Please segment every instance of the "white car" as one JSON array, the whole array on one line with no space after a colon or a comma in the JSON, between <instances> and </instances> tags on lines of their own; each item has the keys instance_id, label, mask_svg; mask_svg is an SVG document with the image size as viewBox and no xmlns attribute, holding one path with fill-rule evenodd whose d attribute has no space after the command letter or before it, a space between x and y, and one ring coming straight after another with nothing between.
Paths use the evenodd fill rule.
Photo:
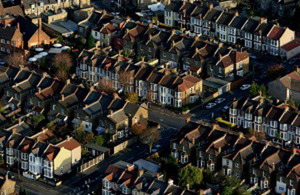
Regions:
<instances>
[{"instance_id":1,"label":"white car","mask_svg":"<svg viewBox=\"0 0 300 195\"><path fill-rule=\"evenodd\" d=\"M206 105L206 109L210 109L216 106L216 103L209 103Z\"/></svg>"},{"instance_id":2,"label":"white car","mask_svg":"<svg viewBox=\"0 0 300 195\"><path fill-rule=\"evenodd\" d=\"M240 88L241 90L245 90L249 89L251 85L249 84L243 84Z\"/></svg>"},{"instance_id":3,"label":"white car","mask_svg":"<svg viewBox=\"0 0 300 195\"><path fill-rule=\"evenodd\" d=\"M219 98L214 102L218 104L219 104L225 101L227 99L223 98Z\"/></svg>"},{"instance_id":4,"label":"white car","mask_svg":"<svg viewBox=\"0 0 300 195\"><path fill-rule=\"evenodd\" d=\"M226 112L229 108L229 106L224 106L222 110L224 112Z\"/></svg>"}]
</instances>

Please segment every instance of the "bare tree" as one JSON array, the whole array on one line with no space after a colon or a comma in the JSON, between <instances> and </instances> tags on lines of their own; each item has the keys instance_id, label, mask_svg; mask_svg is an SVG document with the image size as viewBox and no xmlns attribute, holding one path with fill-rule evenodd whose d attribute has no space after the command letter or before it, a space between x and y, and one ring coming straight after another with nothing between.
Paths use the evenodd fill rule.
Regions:
<instances>
[{"instance_id":1,"label":"bare tree","mask_svg":"<svg viewBox=\"0 0 300 195\"><path fill-rule=\"evenodd\" d=\"M113 95L111 94L115 93L115 88L113 86L112 80L106 77L101 79L100 79L98 83L98 88L99 90L104 92L110 95Z\"/></svg>"},{"instance_id":2,"label":"bare tree","mask_svg":"<svg viewBox=\"0 0 300 195\"><path fill-rule=\"evenodd\" d=\"M66 80L68 76L66 71L61 70L57 70L57 71L56 75L58 79L62 80Z\"/></svg>"},{"instance_id":3,"label":"bare tree","mask_svg":"<svg viewBox=\"0 0 300 195\"><path fill-rule=\"evenodd\" d=\"M120 72L118 76L118 80L122 86L125 92L126 91L128 90L129 92L128 87L130 86L131 76L130 72L125 71L121 71L123 72Z\"/></svg>"},{"instance_id":4,"label":"bare tree","mask_svg":"<svg viewBox=\"0 0 300 195\"><path fill-rule=\"evenodd\" d=\"M53 58L53 63L57 71L60 75L64 75L66 78L67 74L72 66L72 59L70 55L66 53L61 53L63 54L59 54L55 55L54 60Z\"/></svg>"},{"instance_id":5,"label":"bare tree","mask_svg":"<svg viewBox=\"0 0 300 195\"><path fill-rule=\"evenodd\" d=\"M155 143L160 139L160 134L157 127L151 127L149 128L143 131L145 132L140 136L140 138L142 142L143 143L148 145L149 147L150 153L152 152L152 148Z\"/></svg>"},{"instance_id":6,"label":"bare tree","mask_svg":"<svg viewBox=\"0 0 300 195\"><path fill-rule=\"evenodd\" d=\"M9 66L21 66L25 65L25 58L22 52L14 52L10 54L6 57L6 62L7 62Z\"/></svg>"}]
</instances>

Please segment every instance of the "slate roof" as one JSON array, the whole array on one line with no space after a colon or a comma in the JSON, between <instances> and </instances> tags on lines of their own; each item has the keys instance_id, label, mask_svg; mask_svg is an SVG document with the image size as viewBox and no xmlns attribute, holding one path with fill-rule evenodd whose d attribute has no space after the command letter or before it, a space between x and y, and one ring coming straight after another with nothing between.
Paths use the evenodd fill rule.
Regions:
<instances>
[{"instance_id":1,"label":"slate roof","mask_svg":"<svg viewBox=\"0 0 300 195\"><path fill-rule=\"evenodd\" d=\"M234 15L226 12L223 12L222 14L216 22L217 24L222 25L228 26L228 25L231 21L233 19Z\"/></svg>"},{"instance_id":2,"label":"slate roof","mask_svg":"<svg viewBox=\"0 0 300 195\"><path fill-rule=\"evenodd\" d=\"M1 39L10 40L12 39L17 29L17 27L13 26L8 27L10 26L6 27L4 27L0 28L0 37Z\"/></svg>"},{"instance_id":3,"label":"slate roof","mask_svg":"<svg viewBox=\"0 0 300 195\"><path fill-rule=\"evenodd\" d=\"M249 18L243 27L242 30L249 33L253 34L258 26L259 25L259 21L255 20L250 18L250 20Z\"/></svg>"},{"instance_id":4,"label":"slate roof","mask_svg":"<svg viewBox=\"0 0 300 195\"><path fill-rule=\"evenodd\" d=\"M255 32L256 35L260 35L261 32L261 36L267 36L267 35L270 31L272 29L273 25L269 23L261 23L258 27Z\"/></svg>"},{"instance_id":5,"label":"slate roof","mask_svg":"<svg viewBox=\"0 0 300 195\"><path fill-rule=\"evenodd\" d=\"M206 13L206 14L203 19L208 21L215 22L216 22L218 18L222 13L222 11L216 9L212 9L210 10Z\"/></svg>"},{"instance_id":6,"label":"slate roof","mask_svg":"<svg viewBox=\"0 0 300 195\"><path fill-rule=\"evenodd\" d=\"M181 7L183 3L182 1L173 1L165 7L165 10L169 11L178 12Z\"/></svg>"},{"instance_id":7,"label":"slate roof","mask_svg":"<svg viewBox=\"0 0 300 195\"><path fill-rule=\"evenodd\" d=\"M230 22L229 26L237 29L241 29L246 22L248 18L241 16L235 16L233 20Z\"/></svg>"}]
</instances>

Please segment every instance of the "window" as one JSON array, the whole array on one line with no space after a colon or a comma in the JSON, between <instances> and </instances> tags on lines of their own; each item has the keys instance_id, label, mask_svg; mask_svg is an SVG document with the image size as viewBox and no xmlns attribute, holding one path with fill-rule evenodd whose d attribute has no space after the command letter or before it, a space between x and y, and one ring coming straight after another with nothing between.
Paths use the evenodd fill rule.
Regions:
<instances>
[{"instance_id":1,"label":"window","mask_svg":"<svg viewBox=\"0 0 300 195\"><path fill-rule=\"evenodd\" d=\"M202 153L203 152L199 151L199 157L203 157Z\"/></svg>"},{"instance_id":2,"label":"window","mask_svg":"<svg viewBox=\"0 0 300 195\"><path fill-rule=\"evenodd\" d=\"M105 180L104 183L104 187L106 188L110 188L110 183L109 182Z\"/></svg>"},{"instance_id":3,"label":"window","mask_svg":"<svg viewBox=\"0 0 300 195\"><path fill-rule=\"evenodd\" d=\"M264 188L268 188L268 181L266 179L264 182Z\"/></svg>"}]
</instances>

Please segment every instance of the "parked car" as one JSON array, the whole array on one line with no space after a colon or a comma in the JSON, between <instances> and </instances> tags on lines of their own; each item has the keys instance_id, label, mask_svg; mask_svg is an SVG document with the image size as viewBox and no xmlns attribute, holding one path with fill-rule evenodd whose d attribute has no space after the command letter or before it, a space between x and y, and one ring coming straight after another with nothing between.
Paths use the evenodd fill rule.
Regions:
<instances>
[{"instance_id":1,"label":"parked car","mask_svg":"<svg viewBox=\"0 0 300 195\"><path fill-rule=\"evenodd\" d=\"M206 105L206 109L210 109L216 106L218 104L214 103L209 103Z\"/></svg>"},{"instance_id":2,"label":"parked car","mask_svg":"<svg viewBox=\"0 0 300 195\"><path fill-rule=\"evenodd\" d=\"M154 153L158 151L161 147L162 146L158 144L156 145L152 148L152 152L154 152Z\"/></svg>"},{"instance_id":3,"label":"parked car","mask_svg":"<svg viewBox=\"0 0 300 195\"><path fill-rule=\"evenodd\" d=\"M224 112L226 112L229 108L229 106L224 106L222 110Z\"/></svg>"},{"instance_id":4,"label":"parked car","mask_svg":"<svg viewBox=\"0 0 300 195\"><path fill-rule=\"evenodd\" d=\"M297 59L295 58L293 58L289 60L288 63L290 65L292 65L296 63L297 61Z\"/></svg>"},{"instance_id":5,"label":"parked car","mask_svg":"<svg viewBox=\"0 0 300 195\"><path fill-rule=\"evenodd\" d=\"M243 84L240 88L241 90L245 90L249 89L251 85L249 84Z\"/></svg>"},{"instance_id":6,"label":"parked car","mask_svg":"<svg viewBox=\"0 0 300 195\"><path fill-rule=\"evenodd\" d=\"M6 62L2 59L0 59L0 65L2 65L2 66L6 64Z\"/></svg>"},{"instance_id":7,"label":"parked car","mask_svg":"<svg viewBox=\"0 0 300 195\"><path fill-rule=\"evenodd\" d=\"M227 99L223 98L219 98L215 101L218 105L219 104L225 101Z\"/></svg>"}]
</instances>

